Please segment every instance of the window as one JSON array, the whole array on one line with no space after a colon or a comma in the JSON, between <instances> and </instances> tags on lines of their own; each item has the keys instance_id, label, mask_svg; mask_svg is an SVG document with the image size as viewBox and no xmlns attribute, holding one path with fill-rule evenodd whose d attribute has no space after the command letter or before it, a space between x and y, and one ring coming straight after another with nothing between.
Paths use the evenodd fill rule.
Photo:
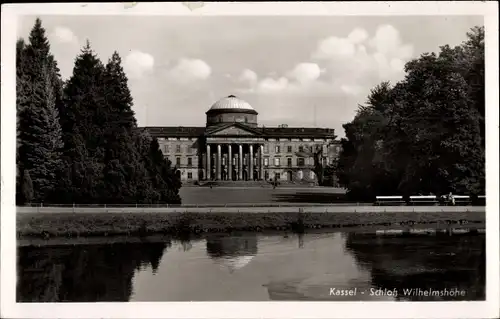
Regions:
<instances>
[{"instance_id":1,"label":"window","mask_svg":"<svg viewBox=\"0 0 500 319\"><path fill-rule=\"evenodd\" d=\"M287 148L287 152L290 153L292 152L292 146L288 146Z\"/></svg>"},{"instance_id":2,"label":"window","mask_svg":"<svg viewBox=\"0 0 500 319\"><path fill-rule=\"evenodd\" d=\"M280 153L280 146L275 146L275 153Z\"/></svg>"},{"instance_id":3,"label":"window","mask_svg":"<svg viewBox=\"0 0 500 319\"><path fill-rule=\"evenodd\" d=\"M190 156L188 159L188 166L192 166L192 159Z\"/></svg>"},{"instance_id":4,"label":"window","mask_svg":"<svg viewBox=\"0 0 500 319\"><path fill-rule=\"evenodd\" d=\"M291 167L292 165L292 158L287 158L287 163L288 167Z\"/></svg>"},{"instance_id":5,"label":"window","mask_svg":"<svg viewBox=\"0 0 500 319\"><path fill-rule=\"evenodd\" d=\"M176 157L176 165L179 166L181 165L181 158L180 157Z\"/></svg>"},{"instance_id":6,"label":"window","mask_svg":"<svg viewBox=\"0 0 500 319\"><path fill-rule=\"evenodd\" d=\"M264 165L265 167L269 166L269 158L265 157L267 158L264 158Z\"/></svg>"},{"instance_id":7,"label":"window","mask_svg":"<svg viewBox=\"0 0 500 319\"><path fill-rule=\"evenodd\" d=\"M187 175L188 179L192 179L192 172L188 172Z\"/></svg>"},{"instance_id":8,"label":"window","mask_svg":"<svg viewBox=\"0 0 500 319\"><path fill-rule=\"evenodd\" d=\"M266 144L264 146L264 153L269 153L269 146L270 145Z\"/></svg>"},{"instance_id":9,"label":"window","mask_svg":"<svg viewBox=\"0 0 500 319\"><path fill-rule=\"evenodd\" d=\"M170 145L166 144L164 146L164 151L167 155L168 154L170 150L169 151L169 146Z\"/></svg>"},{"instance_id":10,"label":"window","mask_svg":"<svg viewBox=\"0 0 500 319\"><path fill-rule=\"evenodd\" d=\"M188 145L187 144L186 149L188 154L191 154L192 152L192 147Z\"/></svg>"},{"instance_id":11,"label":"window","mask_svg":"<svg viewBox=\"0 0 500 319\"><path fill-rule=\"evenodd\" d=\"M274 165L276 166L280 166L280 158L275 158L274 161Z\"/></svg>"},{"instance_id":12,"label":"window","mask_svg":"<svg viewBox=\"0 0 500 319\"><path fill-rule=\"evenodd\" d=\"M303 152L303 146L299 146L299 152Z\"/></svg>"},{"instance_id":13,"label":"window","mask_svg":"<svg viewBox=\"0 0 500 319\"><path fill-rule=\"evenodd\" d=\"M301 167L304 166L304 158L297 158L297 166Z\"/></svg>"},{"instance_id":14,"label":"window","mask_svg":"<svg viewBox=\"0 0 500 319\"><path fill-rule=\"evenodd\" d=\"M280 173L275 173L275 177L277 181L278 180L280 179Z\"/></svg>"},{"instance_id":15,"label":"window","mask_svg":"<svg viewBox=\"0 0 500 319\"><path fill-rule=\"evenodd\" d=\"M314 179L315 178L315 174L314 171L310 171L310 179Z\"/></svg>"},{"instance_id":16,"label":"window","mask_svg":"<svg viewBox=\"0 0 500 319\"><path fill-rule=\"evenodd\" d=\"M176 145L176 153L180 153L181 151L181 145Z\"/></svg>"}]
</instances>

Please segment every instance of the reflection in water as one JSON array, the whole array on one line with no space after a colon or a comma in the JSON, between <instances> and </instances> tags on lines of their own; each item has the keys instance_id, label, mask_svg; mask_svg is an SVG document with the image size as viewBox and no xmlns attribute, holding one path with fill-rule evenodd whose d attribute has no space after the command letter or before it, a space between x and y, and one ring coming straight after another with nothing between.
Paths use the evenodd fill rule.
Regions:
<instances>
[{"instance_id":1,"label":"reflection in water","mask_svg":"<svg viewBox=\"0 0 500 319\"><path fill-rule=\"evenodd\" d=\"M208 256L229 269L231 273L238 269L245 267L249 263L250 263L258 251L257 242L257 234L247 234L243 236L238 234L230 235L215 235L211 234L206 236L206 250Z\"/></svg>"},{"instance_id":2,"label":"reflection in water","mask_svg":"<svg viewBox=\"0 0 500 319\"><path fill-rule=\"evenodd\" d=\"M41 248L27 247L19 249L18 270L17 298L18 302L54 302L75 301L82 302L105 301L128 301L131 293L131 280L136 270L145 271L149 265L151 274L156 274L165 248L172 244L167 243L129 244L87 245L63 246L54 246Z\"/></svg>"},{"instance_id":3,"label":"reflection in water","mask_svg":"<svg viewBox=\"0 0 500 319\"><path fill-rule=\"evenodd\" d=\"M318 233L269 235L250 233L235 234L210 234L203 239L191 240L185 239L156 243L152 242L91 245L29 247L19 248L17 298L19 302L60 302L64 301L83 302L106 301L213 301L236 300L240 301L291 300L318 300L335 301L368 300L481 300L485 298L485 235L465 236L374 237L358 234ZM455 288L466 291L466 296L442 297L402 296L402 290L412 288L441 290ZM370 296L370 287L398 291L398 296ZM329 288L346 289L358 289L355 296L331 296Z\"/></svg>"},{"instance_id":4,"label":"reflection in water","mask_svg":"<svg viewBox=\"0 0 500 319\"><path fill-rule=\"evenodd\" d=\"M391 290L396 289L399 293L396 299L401 300L419 301L428 300L432 301L445 300L485 300L485 236L433 236L411 237L402 240L398 237L378 237L349 234L346 241L346 249L352 252L359 264L368 269L372 277L372 287ZM414 289L413 293L417 288L438 291L463 291L466 296L450 296L446 294L442 296L434 296L404 295L404 290Z\"/></svg>"}]
</instances>

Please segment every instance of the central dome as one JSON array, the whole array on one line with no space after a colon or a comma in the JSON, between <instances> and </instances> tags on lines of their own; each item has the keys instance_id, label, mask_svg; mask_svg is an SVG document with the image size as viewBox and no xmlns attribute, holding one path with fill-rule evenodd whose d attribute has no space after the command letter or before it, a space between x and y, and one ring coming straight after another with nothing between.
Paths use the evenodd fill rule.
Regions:
<instances>
[{"instance_id":1,"label":"central dome","mask_svg":"<svg viewBox=\"0 0 500 319\"><path fill-rule=\"evenodd\" d=\"M222 110L229 109L236 110L234 109L247 110L254 110L252 106L250 104L243 100L233 95L229 95L229 96L223 98L214 103L211 107L210 110Z\"/></svg>"},{"instance_id":2,"label":"central dome","mask_svg":"<svg viewBox=\"0 0 500 319\"><path fill-rule=\"evenodd\" d=\"M206 113L207 117L207 126L222 124L237 123L241 123L253 127L257 127L257 116L258 114L249 103L233 95L228 96L223 98L214 103Z\"/></svg>"}]
</instances>

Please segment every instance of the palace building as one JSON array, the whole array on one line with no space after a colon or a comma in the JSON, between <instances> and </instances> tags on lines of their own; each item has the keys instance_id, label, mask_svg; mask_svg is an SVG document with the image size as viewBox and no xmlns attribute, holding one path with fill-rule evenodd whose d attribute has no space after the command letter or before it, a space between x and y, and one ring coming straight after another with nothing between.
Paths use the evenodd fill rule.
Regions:
<instances>
[{"instance_id":1,"label":"palace building","mask_svg":"<svg viewBox=\"0 0 500 319\"><path fill-rule=\"evenodd\" d=\"M227 181L277 180L281 182L300 183L316 183L317 179L313 171L314 165L313 150L321 150L321 157L324 165L332 164L340 152L340 142L335 140L334 129L324 128L314 128L290 127L283 125L276 127L259 126L257 119L258 113L250 104L235 96L231 95L214 103L206 113L206 127L145 127L150 135L157 138L163 153L174 165L183 182L208 181L212 180Z\"/></svg>"}]
</instances>

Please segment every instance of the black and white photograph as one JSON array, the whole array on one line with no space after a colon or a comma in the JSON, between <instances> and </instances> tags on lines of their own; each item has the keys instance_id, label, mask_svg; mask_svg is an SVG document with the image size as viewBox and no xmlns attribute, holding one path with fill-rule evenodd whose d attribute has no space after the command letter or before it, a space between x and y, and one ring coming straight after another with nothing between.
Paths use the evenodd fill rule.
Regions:
<instances>
[{"instance_id":1,"label":"black and white photograph","mask_svg":"<svg viewBox=\"0 0 500 319\"><path fill-rule=\"evenodd\" d=\"M285 318L494 318L499 316L498 131L498 2L386 2L236 3L194 2L164 3L2 4L2 224L2 318L251 318L262 317Z\"/></svg>"}]
</instances>

